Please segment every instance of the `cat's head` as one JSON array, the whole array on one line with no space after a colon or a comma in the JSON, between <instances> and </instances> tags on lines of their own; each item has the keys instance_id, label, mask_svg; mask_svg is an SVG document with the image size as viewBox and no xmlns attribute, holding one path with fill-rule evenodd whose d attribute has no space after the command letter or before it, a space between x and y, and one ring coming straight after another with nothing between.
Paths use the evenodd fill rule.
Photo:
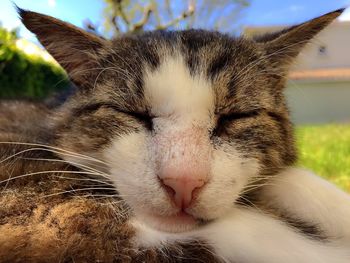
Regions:
<instances>
[{"instance_id":1,"label":"cat's head","mask_svg":"<svg viewBox=\"0 0 350 263\"><path fill-rule=\"evenodd\" d=\"M78 88L78 92L61 108L55 128L58 136L57 143L60 148L97 158L105 162L103 170L108 172L121 196L134 211L137 217L159 229L175 232L189 230L202 223L222 216L230 209L249 183L264 176L271 176L284 167L291 165L296 159L291 125L283 93L289 66L305 44L340 14L342 9L276 33L250 39L233 37L215 32L200 30L146 32L138 35L126 35L110 41L100 38L59 20L32 12L20 10L20 14L26 27L37 35L40 42L65 69ZM103 165L79 156L64 155L65 159L71 162L95 167Z\"/></svg>"}]
</instances>

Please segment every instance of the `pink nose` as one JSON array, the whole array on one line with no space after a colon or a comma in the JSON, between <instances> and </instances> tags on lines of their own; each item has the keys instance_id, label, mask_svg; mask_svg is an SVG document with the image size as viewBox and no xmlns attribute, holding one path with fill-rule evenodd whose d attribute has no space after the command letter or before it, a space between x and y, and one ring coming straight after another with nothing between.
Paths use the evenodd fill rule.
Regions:
<instances>
[{"instance_id":1,"label":"pink nose","mask_svg":"<svg viewBox=\"0 0 350 263\"><path fill-rule=\"evenodd\" d=\"M193 198L193 193L195 189L198 189L202 187L205 183L206 182L202 179L198 179L180 178L166 178L162 179L163 184L170 188L173 192L171 193L175 203L178 207L183 209L188 208Z\"/></svg>"}]
</instances>

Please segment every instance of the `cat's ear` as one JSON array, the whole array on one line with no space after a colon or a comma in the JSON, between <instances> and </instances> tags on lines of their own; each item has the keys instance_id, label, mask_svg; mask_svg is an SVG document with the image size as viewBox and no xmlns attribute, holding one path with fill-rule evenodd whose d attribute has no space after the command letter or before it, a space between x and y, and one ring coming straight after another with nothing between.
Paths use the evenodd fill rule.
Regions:
<instances>
[{"instance_id":1,"label":"cat's ear","mask_svg":"<svg viewBox=\"0 0 350 263\"><path fill-rule=\"evenodd\" d=\"M45 48L66 71L73 82L79 86L89 87L93 85L94 79L98 66L98 57L108 45L108 41L87 32L72 25L49 16L25 10L18 8L18 12L24 25L29 30L35 34L40 42Z\"/></svg>"},{"instance_id":2,"label":"cat's ear","mask_svg":"<svg viewBox=\"0 0 350 263\"><path fill-rule=\"evenodd\" d=\"M285 66L289 65L300 52L302 49L310 40L327 26L341 14L345 9L339 9L308 21L304 23L287 28L281 31L256 37L254 39L256 42L261 43L266 51L268 57L272 62L276 63L281 66Z\"/></svg>"}]
</instances>

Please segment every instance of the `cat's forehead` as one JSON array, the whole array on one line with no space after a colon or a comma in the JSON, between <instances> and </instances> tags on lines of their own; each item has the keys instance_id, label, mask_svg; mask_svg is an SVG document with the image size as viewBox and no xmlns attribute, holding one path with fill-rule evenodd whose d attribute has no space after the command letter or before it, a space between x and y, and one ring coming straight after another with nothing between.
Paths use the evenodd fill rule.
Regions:
<instances>
[{"instance_id":1,"label":"cat's forehead","mask_svg":"<svg viewBox=\"0 0 350 263\"><path fill-rule=\"evenodd\" d=\"M189 30L187 31L163 32L151 32L140 35L121 38L114 43L115 47L109 58L117 68L119 77L115 78L107 78L108 86L117 89L119 93L127 85L128 93L123 97L132 96L135 102L135 96L140 96L139 104L152 109L155 114L169 114L173 111L178 111L201 110L207 113L217 111L225 107L235 99L237 107L241 102L245 108L248 102L255 106L259 106L260 97L254 96L259 85L257 78L253 77L258 75L258 66L262 63L260 51L251 41L241 38L235 38L220 33L201 30ZM241 100L236 98L247 98L250 94L252 98L248 101ZM264 98L264 91L260 89L260 92ZM266 97L261 100L266 102Z\"/></svg>"},{"instance_id":2,"label":"cat's forehead","mask_svg":"<svg viewBox=\"0 0 350 263\"><path fill-rule=\"evenodd\" d=\"M186 30L182 31L153 31L134 36L135 35L127 35L113 41L113 50L112 55L128 60L137 60L138 63L145 62L151 66L158 67L160 63L167 56L180 53L184 57L184 61L192 74L199 70L207 70L207 74L211 76L217 74L220 70L224 70L234 66L240 66L248 63L258 57L261 51L255 41L241 37L235 37L225 34L213 31L199 30Z\"/></svg>"},{"instance_id":3,"label":"cat's forehead","mask_svg":"<svg viewBox=\"0 0 350 263\"><path fill-rule=\"evenodd\" d=\"M168 117L173 115L182 116L186 116L190 118L196 117L202 119L210 113L214 112L214 93L208 78L201 73L191 74L190 70L185 61L185 59L181 53L176 53L164 57L157 68L152 70L148 69L143 76L144 90L144 98L147 104L151 105L150 110L152 115Z\"/></svg>"}]
</instances>

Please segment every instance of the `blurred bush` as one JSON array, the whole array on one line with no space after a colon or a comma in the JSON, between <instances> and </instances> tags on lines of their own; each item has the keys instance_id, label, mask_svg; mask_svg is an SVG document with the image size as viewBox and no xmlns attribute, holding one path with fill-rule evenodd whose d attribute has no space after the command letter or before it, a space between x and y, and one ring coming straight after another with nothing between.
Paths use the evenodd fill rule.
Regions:
<instances>
[{"instance_id":1,"label":"blurred bush","mask_svg":"<svg viewBox=\"0 0 350 263\"><path fill-rule=\"evenodd\" d=\"M17 48L16 41L18 39L16 31L12 31L10 32L5 29L0 27L0 98L19 98L40 99L68 88L68 82L66 74L59 66L44 60L44 59L39 56L31 56L24 53L24 52Z\"/></svg>"}]
</instances>

